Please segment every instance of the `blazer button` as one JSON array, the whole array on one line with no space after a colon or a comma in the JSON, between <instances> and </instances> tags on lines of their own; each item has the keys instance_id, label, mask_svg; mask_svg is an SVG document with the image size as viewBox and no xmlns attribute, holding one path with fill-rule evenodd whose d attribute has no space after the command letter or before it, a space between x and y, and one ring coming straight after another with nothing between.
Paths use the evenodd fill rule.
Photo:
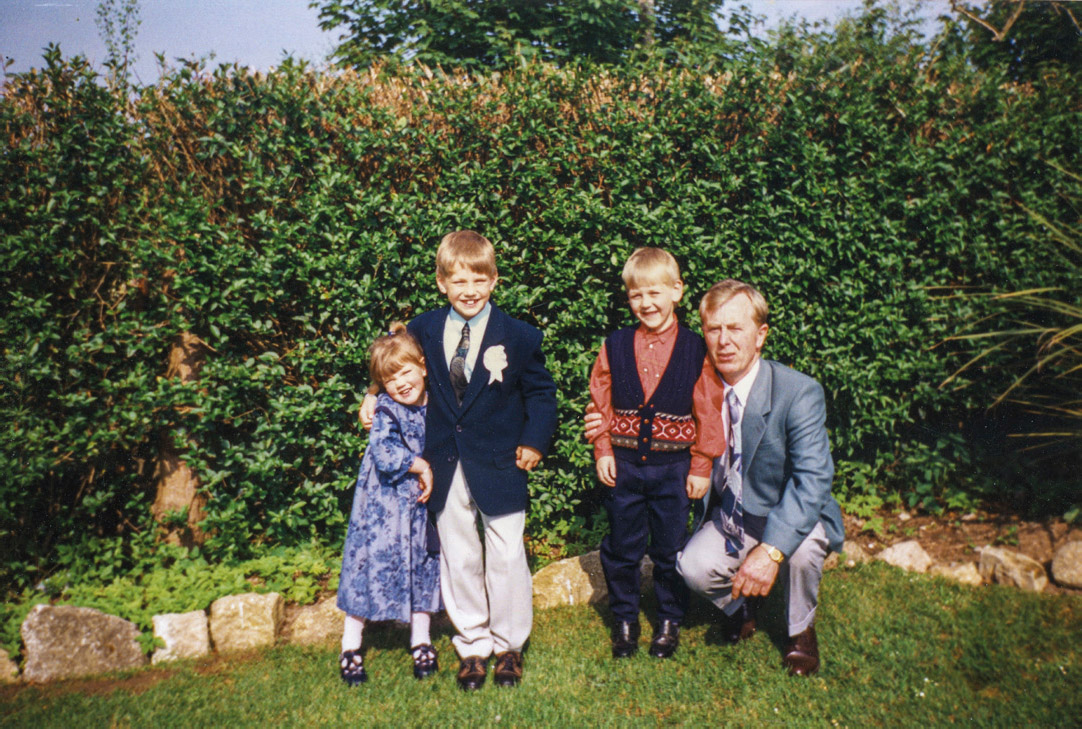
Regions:
<instances>
[{"instance_id":1,"label":"blazer button","mask_svg":"<svg viewBox=\"0 0 1082 729\"><path fill-rule=\"evenodd\" d=\"M460 425L456 425L456 432L462 432L463 430L463 429L462 425L458 424Z\"/></svg>"},{"instance_id":2,"label":"blazer button","mask_svg":"<svg viewBox=\"0 0 1082 729\"><path fill-rule=\"evenodd\" d=\"M454 456L450 456L450 454L447 458L447 462L449 462L449 463L454 461Z\"/></svg>"}]
</instances>

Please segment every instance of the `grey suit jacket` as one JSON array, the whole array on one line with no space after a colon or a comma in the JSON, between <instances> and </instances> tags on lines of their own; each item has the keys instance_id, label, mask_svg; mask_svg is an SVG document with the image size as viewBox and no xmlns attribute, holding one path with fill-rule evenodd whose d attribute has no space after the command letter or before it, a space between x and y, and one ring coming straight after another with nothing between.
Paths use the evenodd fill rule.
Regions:
<instances>
[{"instance_id":1,"label":"grey suit jacket","mask_svg":"<svg viewBox=\"0 0 1082 729\"><path fill-rule=\"evenodd\" d=\"M844 529L840 507L831 494L834 469L825 422L826 412L823 388L813 379L772 360L763 359L742 415L741 432L743 472L743 505L745 512L767 518L762 541L774 546L788 557L793 553L818 522L822 520L831 550L840 551L844 540Z\"/></svg>"}]
</instances>

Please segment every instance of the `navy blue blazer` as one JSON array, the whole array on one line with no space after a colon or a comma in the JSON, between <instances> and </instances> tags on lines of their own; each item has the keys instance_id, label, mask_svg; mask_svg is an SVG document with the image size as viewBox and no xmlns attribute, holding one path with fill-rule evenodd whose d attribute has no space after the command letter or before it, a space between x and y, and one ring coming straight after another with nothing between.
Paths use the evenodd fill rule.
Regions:
<instances>
[{"instance_id":1,"label":"navy blue blazer","mask_svg":"<svg viewBox=\"0 0 1082 729\"><path fill-rule=\"evenodd\" d=\"M493 305L475 366L461 406L456 403L443 344L443 333L450 306L419 315L408 324L408 330L420 342L427 363L428 383L425 447L422 455L432 466L435 485L427 506L434 515L443 510L456 467L460 461L471 494L480 511L491 517L525 510L528 502L527 473L515 465L517 446L528 446L546 455L557 423L556 386L544 363L541 331L509 316ZM507 362L498 380L486 366L485 353L502 346Z\"/></svg>"}]
</instances>

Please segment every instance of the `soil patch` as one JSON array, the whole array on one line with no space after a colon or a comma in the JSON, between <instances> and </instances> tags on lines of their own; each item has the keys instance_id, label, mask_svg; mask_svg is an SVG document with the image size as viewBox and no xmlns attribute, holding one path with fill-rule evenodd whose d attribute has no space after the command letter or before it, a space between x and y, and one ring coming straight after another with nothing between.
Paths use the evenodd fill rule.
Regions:
<instances>
[{"instance_id":1,"label":"soil patch","mask_svg":"<svg viewBox=\"0 0 1082 729\"><path fill-rule=\"evenodd\" d=\"M851 517L845 518L847 540L856 541L864 550L873 555L898 542L916 539L936 563L979 562L978 548L991 545L1022 553L1038 561L1048 570L1056 550L1069 541L1082 541L1082 527L1068 524L1061 519L1028 521L1007 512L985 511L932 515L904 511L882 511L876 519L864 520ZM1062 587L1050 581L1042 594L1069 594L1082 595L1082 590Z\"/></svg>"},{"instance_id":2,"label":"soil patch","mask_svg":"<svg viewBox=\"0 0 1082 729\"><path fill-rule=\"evenodd\" d=\"M39 694L42 698L47 699L72 693L80 693L93 696L109 694L119 690L135 695L142 694L158 683L176 674L175 669L159 668L141 669L129 676L121 677L96 676L87 678L73 679L47 683L11 684L0 686L0 703L10 701L23 691L32 690Z\"/></svg>"}]
</instances>

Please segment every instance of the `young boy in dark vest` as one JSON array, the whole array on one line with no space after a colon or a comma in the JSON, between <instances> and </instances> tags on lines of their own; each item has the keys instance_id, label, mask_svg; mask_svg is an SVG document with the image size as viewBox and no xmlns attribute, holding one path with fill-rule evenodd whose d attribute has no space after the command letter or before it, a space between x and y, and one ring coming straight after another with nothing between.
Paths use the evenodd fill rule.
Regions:
<instances>
[{"instance_id":1,"label":"young boy in dark vest","mask_svg":"<svg viewBox=\"0 0 1082 729\"><path fill-rule=\"evenodd\" d=\"M701 499L708 489L712 461L725 450L723 429L697 426L698 412L709 413L710 404L694 402L695 382L709 365L702 337L677 323L675 308L684 293L678 264L671 254L658 248L639 248L628 258L622 273L630 307L639 324L613 332L603 344L590 376L591 400L604 421L593 446L599 480L611 489L604 500L611 528L601 543L601 561L609 592L609 602L614 621L611 637L613 658L626 658L637 652L639 634L640 562L647 552L654 564L653 576L658 607L658 620L650 647L650 655L660 658L672 657L679 643L679 627L687 608L688 590L676 569L676 557L686 540L691 499Z\"/></svg>"}]
</instances>

